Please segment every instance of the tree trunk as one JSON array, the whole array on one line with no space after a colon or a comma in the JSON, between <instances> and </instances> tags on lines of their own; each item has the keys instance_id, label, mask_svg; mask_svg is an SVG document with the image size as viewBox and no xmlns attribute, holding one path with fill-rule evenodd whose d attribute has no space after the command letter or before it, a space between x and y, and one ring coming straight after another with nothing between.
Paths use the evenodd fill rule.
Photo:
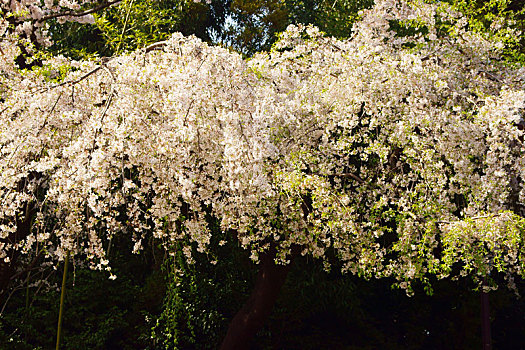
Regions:
<instances>
[{"instance_id":1,"label":"tree trunk","mask_svg":"<svg viewBox=\"0 0 525 350\"><path fill-rule=\"evenodd\" d=\"M237 313L230 323L227 333L220 348L222 350L249 350L251 342L256 334L264 325L269 317L289 271L291 267L291 263L287 265L279 265L275 263L275 252L266 254L261 258L260 267L254 288L249 298L242 308Z\"/></svg>"},{"instance_id":2,"label":"tree trunk","mask_svg":"<svg viewBox=\"0 0 525 350\"><path fill-rule=\"evenodd\" d=\"M482 349L485 350L491 350L492 348L491 328L490 323L489 297L489 294L483 290L482 287L481 294L481 308L482 330L482 344L483 342ZM488 285L486 278L484 276L482 284L483 287Z\"/></svg>"}]
</instances>

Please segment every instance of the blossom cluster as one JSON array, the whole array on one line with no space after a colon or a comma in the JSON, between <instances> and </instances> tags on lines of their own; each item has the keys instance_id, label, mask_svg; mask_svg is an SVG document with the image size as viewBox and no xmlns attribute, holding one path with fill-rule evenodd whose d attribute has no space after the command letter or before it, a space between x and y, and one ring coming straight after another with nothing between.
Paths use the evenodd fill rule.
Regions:
<instances>
[{"instance_id":1,"label":"blossom cluster","mask_svg":"<svg viewBox=\"0 0 525 350\"><path fill-rule=\"evenodd\" d=\"M94 23L94 18L88 8L101 3L96 0L61 0L57 1L51 0L2 0L0 3L0 13L5 21L9 22L9 32L15 34L18 38L26 41L26 45L30 43L40 45L45 47L51 45L51 39L48 34L48 20L55 19L60 23L70 22L89 23ZM116 3L120 1L110 1L105 3Z\"/></svg>"},{"instance_id":2,"label":"blossom cluster","mask_svg":"<svg viewBox=\"0 0 525 350\"><path fill-rule=\"evenodd\" d=\"M446 276L459 255L464 262L462 270L482 274L494 269L524 276L525 156L524 131L518 126L525 109L525 68L507 66L497 59L497 44L467 30L460 16L446 7L414 1L383 0L364 12L353 37L345 41L326 37L314 27L290 26L272 51L244 60L240 55L180 34L149 48L100 62L74 62L58 57L44 63L55 69L66 65L71 73L59 83L39 73L18 73L5 54L2 58L0 84L0 258L7 258L12 250L46 249L48 257L61 259L67 253L90 257L95 267L106 268L104 245L113 235L129 235L138 250L149 233L169 247L182 246L189 261L193 250L207 252L211 239L210 217L219 221L221 230L233 232L242 246L250 250L255 261L262 252L275 247L279 263L287 263L295 249L329 263L328 256L338 256L343 270L366 276L395 276L403 287L413 278L424 278L430 273ZM401 36L391 29L392 22L424 24L427 30ZM31 211L35 219L24 239L13 240L20 222ZM437 25L446 20L455 30L443 36Z\"/></svg>"}]
</instances>

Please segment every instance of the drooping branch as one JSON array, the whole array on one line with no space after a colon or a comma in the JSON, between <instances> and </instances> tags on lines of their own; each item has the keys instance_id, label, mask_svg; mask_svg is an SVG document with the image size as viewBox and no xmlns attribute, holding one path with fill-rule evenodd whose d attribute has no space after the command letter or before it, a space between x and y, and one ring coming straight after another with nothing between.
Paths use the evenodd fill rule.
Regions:
<instances>
[{"instance_id":1,"label":"drooping branch","mask_svg":"<svg viewBox=\"0 0 525 350\"><path fill-rule=\"evenodd\" d=\"M102 65L94 68L83 75L79 78L75 80L70 80L54 85L50 87L47 87L41 90L40 92L49 90L55 88L67 85L73 85L79 83L90 76L98 71L102 68Z\"/></svg>"}]
</instances>

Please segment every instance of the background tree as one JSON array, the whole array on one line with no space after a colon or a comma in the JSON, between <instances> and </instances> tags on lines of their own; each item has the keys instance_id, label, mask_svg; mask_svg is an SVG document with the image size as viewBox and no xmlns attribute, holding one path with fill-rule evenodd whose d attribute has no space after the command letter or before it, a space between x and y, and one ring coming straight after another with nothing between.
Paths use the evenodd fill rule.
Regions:
<instances>
[{"instance_id":1,"label":"background tree","mask_svg":"<svg viewBox=\"0 0 525 350\"><path fill-rule=\"evenodd\" d=\"M373 5L373 1L324 1L264 1L236 0L231 3L230 10L230 20L225 25L225 31L222 40L225 44L246 55L250 56L259 51L269 50L278 38L278 33L282 32L289 24L310 24L316 26L329 35L341 38L351 37L353 23L357 20L359 11Z\"/></svg>"},{"instance_id":2,"label":"background tree","mask_svg":"<svg viewBox=\"0 0 525 350\"><path fill-rule=\"evenodd\" d=\"M55 39L55 44L52 48L54 53L64 53L76 57L80 57L95 53L101 56L111 56L118 52L131 51L168 38L173 32L180 32L186 35L195 35L205 41L212 41L212 37L220 35L229 7L230 1L213 1L209 3L190 1L175 1L167 0L153 2L140 0L121 1L120 3L95 13L94 14L95 25L85 25L74 23L53 23L50 29ZM90 46L86 46L86 34L88 39Z\"/></svg>"}]
</instances>

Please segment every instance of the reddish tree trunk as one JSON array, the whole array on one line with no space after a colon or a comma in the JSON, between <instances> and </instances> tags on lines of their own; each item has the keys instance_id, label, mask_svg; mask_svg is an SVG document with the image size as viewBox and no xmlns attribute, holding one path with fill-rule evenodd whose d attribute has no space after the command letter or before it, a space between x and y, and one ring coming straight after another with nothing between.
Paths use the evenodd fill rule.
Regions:
<instances>
[{"instance_id":1,"label":"reddish tree trunk","mask_svg":"<svg viewBox=\"0 0 525 350\"><path fill-rule=\"evenodd\" d=\"M291 263L287 265L279 265L275 263L275 253L268 253L263 256L260 263L260 267L254 288L248 300L231 321L226 335L220 348L222 350L246 350L250 348L250 344L256 334L264 325L269 317L289 271L291 267Z\"/></svg>"},{"instance_id":2,"label":"reddish tree trunk","mask_svg":"<svg viewBox=\"0 0 525 350\"><path fill-rule=\"evenodd\" d=\"M484 292L482 288L481 293L481 307L482 329L482 344L483 342L482 349L485 350L491 350L492 348L491 328L490 321L489 298L488 293ZM487 287L487 280L484 276L482 285Z\"/></svg>"}]
</instances>

